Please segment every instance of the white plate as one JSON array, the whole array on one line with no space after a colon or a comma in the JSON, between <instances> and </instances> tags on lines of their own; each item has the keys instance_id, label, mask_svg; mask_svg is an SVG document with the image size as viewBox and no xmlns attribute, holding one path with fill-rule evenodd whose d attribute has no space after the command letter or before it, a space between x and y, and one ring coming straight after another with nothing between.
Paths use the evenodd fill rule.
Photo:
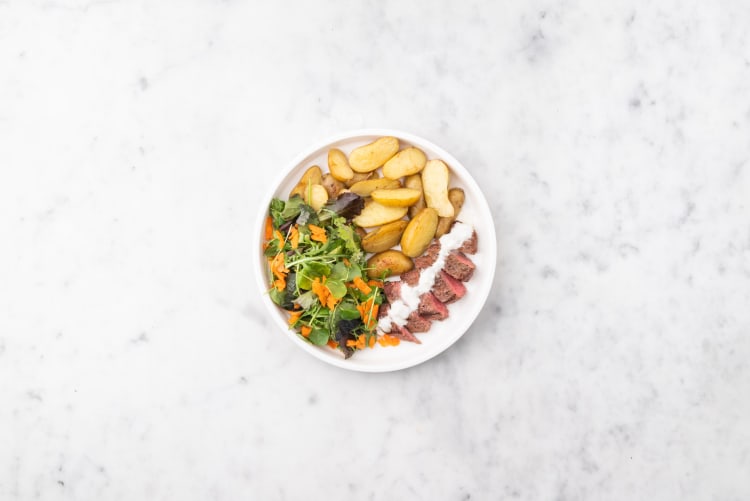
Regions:
<instances>
[{"instance_id":1,"label":"white plate","mask_svg":"<svg viewBox=\"0 0 750 501\"><path fill-rule=\"evenodd\" d=\"M366 372L384 372L404 369L424 362L446 350L466 332L479 314L489 294L494 277L496 262L496 239L493 220L488 204L476 183L465 168L452 155L430 142L414 135L391 129L367 129L344 133L316 144L293 160L284 170L280 179L263 199L256 225L255 258L259 293L273 320L291 341L310 354L330 364L347 369ZM478 235L478 253L470 257L477 267L472 279L466 284L467 295L449 306L450 317L444 321L434 321L429 332L417 335L422 344L403 342L395 347L382 347L377 345L372 349L359 350L347 360L339 351L326 347L317 347L301 339L287 324L288 313L276 306L267 293L269 286L267 264L261 248L268 205L273 197L286 200L291 189L295 186L305 169L317 163L327 172L327 152L335 146L347 154L354 148L371 142L381 136L393 136L398 138L402 146L416 146L423 150L429 159L441 159L451 168L450 186L464 188L466 200L458 219L474 226Z\"/></svg>"}]
</instances>

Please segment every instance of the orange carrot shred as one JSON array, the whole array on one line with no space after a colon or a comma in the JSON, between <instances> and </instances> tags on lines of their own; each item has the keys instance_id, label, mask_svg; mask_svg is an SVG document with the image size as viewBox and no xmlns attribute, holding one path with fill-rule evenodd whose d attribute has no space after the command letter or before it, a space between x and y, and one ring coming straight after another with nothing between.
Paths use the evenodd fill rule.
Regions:
<instances>
[{"instance_id":1,"label":"orange carrot shred","mask_svg":"<svg viewBox=\"0 0 750 501\"><path fill-rule=\"evenodd\" d=\"M302 326L300 330L301 334L305 337L309 337L310 334L312 330L311 327L307 326Z\"/></svg>"},{"instance_id":2,"label":"orange carrot shred","mask_svg":"<svg viewBox=\"0 0 750 501\"><path fill-rule=\"evenodd\" d=\"M271 217L270 216L266 218L265 227L265 240L270 240L273 236L273 221Z\"/></svg>"},{"instance_id":3,"label":"orange carrot shred","mask_svg":"<svg viewBox=\"0 0 750 501\"><path fill-rule=\"evenodd\" d=\"M290 326L296 323L302 315L304 313L301 311L296 311L291 313L288 322Z\"/></svg>"},{"instance_id":4,"label":"orange carrot shred","mask_svg":"<svg viewBox=\"0 0 750 501\"><path fill-rule=\"evenodd\" d=\"M353 280L354 285L364 294L370 294L372 290L360 277L355 277Z\"/></svg>"},{"instance_id":5,"label":"orange carrot shred","mask_svg":"<svg viewBox=\"0 0 750 501\"><path fill-rule=\"evenodd\" d=\"M334 349L338 347L338 344L334 341L330 339L329 339L326 344L331 348L335 348Z\"/></svg>"}]
</instances>

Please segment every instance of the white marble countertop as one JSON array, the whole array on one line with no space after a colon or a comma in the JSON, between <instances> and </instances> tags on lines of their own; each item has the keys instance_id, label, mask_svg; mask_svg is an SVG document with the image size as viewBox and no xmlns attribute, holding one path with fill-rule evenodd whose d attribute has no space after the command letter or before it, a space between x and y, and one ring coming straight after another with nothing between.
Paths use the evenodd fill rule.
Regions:
<instances>
[{"instance_id":1,"label":"white marble countertop","mask_svg":"<svg viewBox=\"0 0 750 501\"><path fill-rule=\"evenodd\" d=\"M750 498L750 13L745 1L629 2L566 1L496 2L276 2L9 0L0 2L0 499L150 500L319 499L737 500ZM361 374L330 367L300 351L270 324L257 297L250 257L259 195L299 150L331 134L362 127L394 127L429 138L459 158L483 187L493 209L500 253L493 293L478 321L453 348L425 364L393 374Z\"/></svg>"}]
</instances>

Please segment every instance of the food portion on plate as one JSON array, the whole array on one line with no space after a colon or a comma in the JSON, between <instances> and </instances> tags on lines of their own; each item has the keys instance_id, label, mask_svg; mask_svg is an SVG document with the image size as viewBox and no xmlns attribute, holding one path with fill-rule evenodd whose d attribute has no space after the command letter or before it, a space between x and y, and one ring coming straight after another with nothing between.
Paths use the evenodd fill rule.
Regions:
<instances>
[{"instance_id":1,"label":"food portion on plate","mask_svg":"<svg viewBox=\"0 0 750 501\"><path fill-rule=\"evenodd\" d=\"M428 159L423 151L413 146L402 147L397 137L386 136L346 153L334 147L328 151L328 173L315 164L308 168L285 200L273 198L266 221L263 250L268 263L269 296L276 305L289 312L288 325L304 340L314 345L339 350L347 359L359 350L381 346L396 346L402 341L421 343L415 333L427 333L433 321L448 319L450 304L467 294L465 283L471 278L475 267L469 256L477 251L477 235L473 227L457 219L465 200L464 190L451 186L451 170L441 159Z\"/></svg>"}]
</instances>

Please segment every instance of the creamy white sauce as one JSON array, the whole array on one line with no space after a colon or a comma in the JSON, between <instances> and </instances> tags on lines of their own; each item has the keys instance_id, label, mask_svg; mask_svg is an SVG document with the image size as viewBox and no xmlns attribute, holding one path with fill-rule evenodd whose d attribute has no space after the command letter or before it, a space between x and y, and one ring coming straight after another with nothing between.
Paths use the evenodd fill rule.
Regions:
<instances>
[{"instance_id":1,"label":"creamy white sauce","mask_svg":"<svg viewBox=\"0 0 750 501\"><path fill-rule=\"evenodd\" d=\"M400 288L400 298L391 304L387 315L380 319L378 323L378 332L390 332L392 323L401 326L406 325L408 316L417 309L420 301L420 296L433 288L437 275L444 266L446 259L450 252L457 249L472 236L473 226L460 222L456 222L450 232L439 238L440 246L440 251L434 263L420 272L420 277L417 285L411 286L402 281Z\"/></svg>"}]
</instances>

